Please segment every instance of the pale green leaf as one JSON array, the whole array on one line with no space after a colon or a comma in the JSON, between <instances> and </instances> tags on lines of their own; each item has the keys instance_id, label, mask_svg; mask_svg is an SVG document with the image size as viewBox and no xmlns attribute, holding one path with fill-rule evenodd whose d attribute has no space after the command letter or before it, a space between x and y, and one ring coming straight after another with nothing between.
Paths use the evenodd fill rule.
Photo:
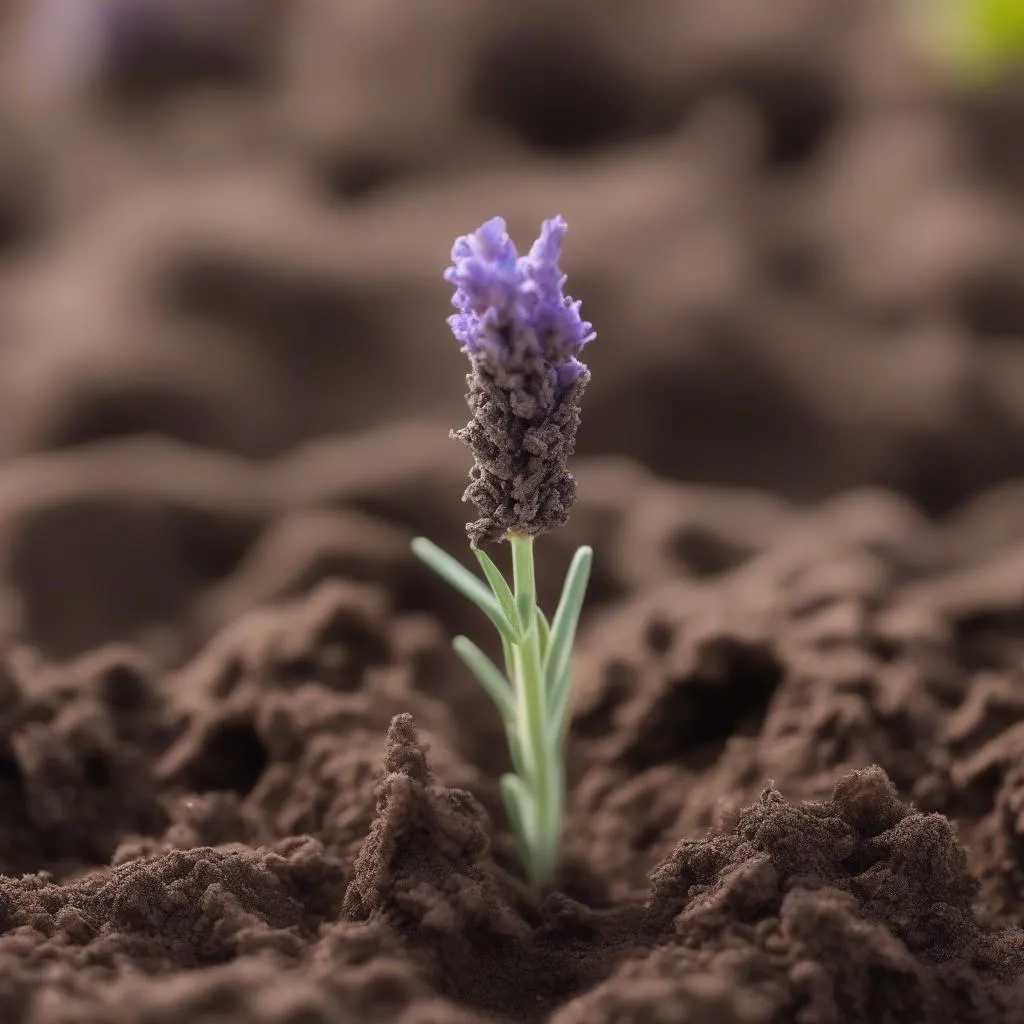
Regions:
<instances>
[{"instance_id":1,"label":"pale green leaf","mask_svg":"<svg viewBox=\"0 0 1024 1024\"><path fill-rule=\"evenodd\" d=\"M456 636L451 643L456 653L473 673L496 705L503 720L507 722L513 722L516 710L512 689L506 678L488 656L474 643L464 636Z\"/></svg>"},{"instance_id":2,"label":"pale green leaf","mask_svg":"<svg viewBox=\"0 0 1024 1024\"><path fill-rule=\"evenodd\" d=\"M522 629L513 593L501 571L490 557L484 550L477 548L474 553L478 560L494 595L507 619L515 628L517 633L521 633Z\"/></svg>"},{"instance_id":3,"label":"pale green leaf","mask_svg":"<svg viewBox=\"0 0 1024 1024\"><path fill-rule=\"evenodd\" d=\"M518 632L507 618L498 601L483 582L451 556L427 539L420 537L413 540L411 546L414 554L442 578L481 609L504 636L513 643L518 640Z\"/></svg>"},{"instance_id":4,"label":"pale green leaf","mask_svg":"<svg viewBox=\"0 0 1024 1024\"><path fill-rule=\"evenodd\" d=\"M540 652L542 659L545 657L550 643L550 636L551 628L547 618L542 609L538 606L536 609L536 620L539 633L539 642Z\"/></svg>"},{"instance_id":5,"label":"pale green leaf","mask_svg":"<svg viewBox=\"0 0 1024 1024\"><path fill-rule=\"evenodd\" d=\"M561 677L553 682L549 711L551 723L551 738L561 749L564 744L572 687L573 667L571 657Z\"/></svg>"},{"instance_id":6,"label":"pale green leaf","mask_svg":"<svg viewBox=\"0 0 1024 1024\"><path fill-rule=\"evenodd\" d=\"M532 809L530 797L524 782L514 774L506 774L501 777L499 785L511 827L516 838L521 858L525 864L529 864L531 855Z\"/></svg>"},{"instance_id":7,"label":"pale green leaf","mask_svg":"<svg viewBox=\"0 0 1024 1024\"><path fill-rule=\"evenodd\" d=\"M514 723L508 722L506 726L506 735L514 771L520 778L526 780L529 776L529 772L518 731Z\"/></svg>"},{"instance_id":8,"label":"pale green leaf","mask_svg":"<svg viewBox=\"0 0 1024 1024\"><path fill-rule=\"evenodd\" d=\"M557 610L551 628L551 635L544 663L544 673L549 702L548 709L553 718L558 713L564 714L564 707L571 678L571 663L572 649L589 578L593 553L590 547L585 546L578 549L573 558L566 576Z\"/></svg>"}]
</instances>

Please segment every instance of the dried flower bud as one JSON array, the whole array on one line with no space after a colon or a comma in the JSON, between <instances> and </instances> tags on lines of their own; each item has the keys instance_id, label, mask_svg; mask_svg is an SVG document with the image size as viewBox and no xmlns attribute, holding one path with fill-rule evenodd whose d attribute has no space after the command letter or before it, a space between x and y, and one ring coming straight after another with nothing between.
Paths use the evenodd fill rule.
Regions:
<instances>
[{"instance_id":1,"label":"dried flower bud","mask_svg":"<svg viewBox=\"0 0 1024 1024\"><path fill-rule=\"evenodd\" d=\"M502 218L488 220L475 233L457 238L452 251L453 265L444 276L456 289L452 300L459 312L448 319L451 329L472 363L467 400L473 417L468 426L452 434L471 447L476 461L464 499L476 505L481 518L466 527L473 546L502 539L509 533L537 535L564 524L575 498L575 483L567 468L579 421L579 403L590 373L578 358L584 346L595 337L591 324L580 318L579 304L563 294L565 277L557 266L567 222L558 217L543 222L540 235L526 256L519 257Z\"/></svg>"}]
</instances>

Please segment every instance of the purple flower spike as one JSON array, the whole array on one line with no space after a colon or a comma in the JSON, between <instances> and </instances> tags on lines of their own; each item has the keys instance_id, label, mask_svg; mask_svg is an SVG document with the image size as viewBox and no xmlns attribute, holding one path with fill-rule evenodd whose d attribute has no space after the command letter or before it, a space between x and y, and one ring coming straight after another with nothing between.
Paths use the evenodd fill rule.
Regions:
<instances>
[{"instance_id":1,"label":"purple flower spike","mask_svg":"<svg viewBox=\"0 0 1024 1024\"><path fill-rule=\"evenodd\" d=\"M558 266L567 225L561 216L543 222L540 235L526 256L519 257L502 218L496 217L484 223L475 233L458 238L452 250L453 263L444 278L456 287L452 303L460 311L448 319L454 335L471 358L479 359L496 376L528 373L543 361L553 369L575 363L583 347L595 336L591 325L580 317L578 304L562 293L566 278ZM558 380L576 380L582 369L558 372Z\"/></svg>"},{"instance_id":2,"label":"purple flower spike","mask_svg":"<svg viewBox=\"0 0 1024 1024\"><path fill-rule=\"evenodd\" d=\"M450 329L471 361L468 401L474 420L454 435L473 449L476 462L465 498L475 504L483 517L467 527L473 546L515 533L535 535L562 525L575 498L575 482L565 466L574 446L579 417L579 401L590 375L578 356L595 335L591 324L580 317L580 303L563 294L566 277L558 267L567 223L559 216L543 222L540 234L527 255L520 257L501 217L491 218L473 233L457 238L452 250L452 265L443 276L455 289L452 302L458 312L449 318Z\"/></svg>"}]
</instances>

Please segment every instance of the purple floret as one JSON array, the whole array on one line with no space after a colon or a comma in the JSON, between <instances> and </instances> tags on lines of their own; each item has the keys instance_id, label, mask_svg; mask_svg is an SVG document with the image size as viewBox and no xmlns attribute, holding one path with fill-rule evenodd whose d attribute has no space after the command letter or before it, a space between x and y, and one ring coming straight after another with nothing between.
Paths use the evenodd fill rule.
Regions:
<instances>
[{"instance_id":1,"label":"purple floret","mask_svg":"<svg viewBox=\"0 0 1024 1024\"><path fill-rule=\"evenodd\" d=\"M567 224L561 216L543 222L540 235L527 255L520 257L507 233L505 220L497 216L486 222L474 233L457 238L452 251L453 265L445 272L445 279L456 287L452 303L460 311L448 319L453 333L469 356L496 376L531 372L542 362L555 373L559 387L567 387L581 375L585 367L577 358L585 345L595 337L591 324L580 318L580 305L562 292L566 278L558 265Z\"/></svg>"}]
</instances>

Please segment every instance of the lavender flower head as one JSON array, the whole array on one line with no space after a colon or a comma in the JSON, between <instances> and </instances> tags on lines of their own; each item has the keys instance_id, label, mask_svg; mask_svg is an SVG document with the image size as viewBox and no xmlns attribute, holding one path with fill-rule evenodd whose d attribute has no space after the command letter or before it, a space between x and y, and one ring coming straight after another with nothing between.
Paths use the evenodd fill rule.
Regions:
<instances>
[{"instance_id":1,"label":"lavender flower head","mask_svg":"<svg viewBox=\"0 0 1024 1024\"><path fill-rule=\"evenodd\" d=\"M565 278L558 265L567 224L561 216L546 221L528 254L520 258L500 216L484 223L475 233L457 238L445 279L456 287L452 302L459 311L448 319L452 332L471 362L467 400L473 417L469 424L452 435L472 448L475 463L464 499L475 504L481 518L466 527L473 546L502 539L510 533L534 536L564 524L575 498L575 482L567 468L579 422L579 403L590 374L578 357L595 335L591 324L580 318L580 303L563 294Z\"/></svg>"}]
</instances>

